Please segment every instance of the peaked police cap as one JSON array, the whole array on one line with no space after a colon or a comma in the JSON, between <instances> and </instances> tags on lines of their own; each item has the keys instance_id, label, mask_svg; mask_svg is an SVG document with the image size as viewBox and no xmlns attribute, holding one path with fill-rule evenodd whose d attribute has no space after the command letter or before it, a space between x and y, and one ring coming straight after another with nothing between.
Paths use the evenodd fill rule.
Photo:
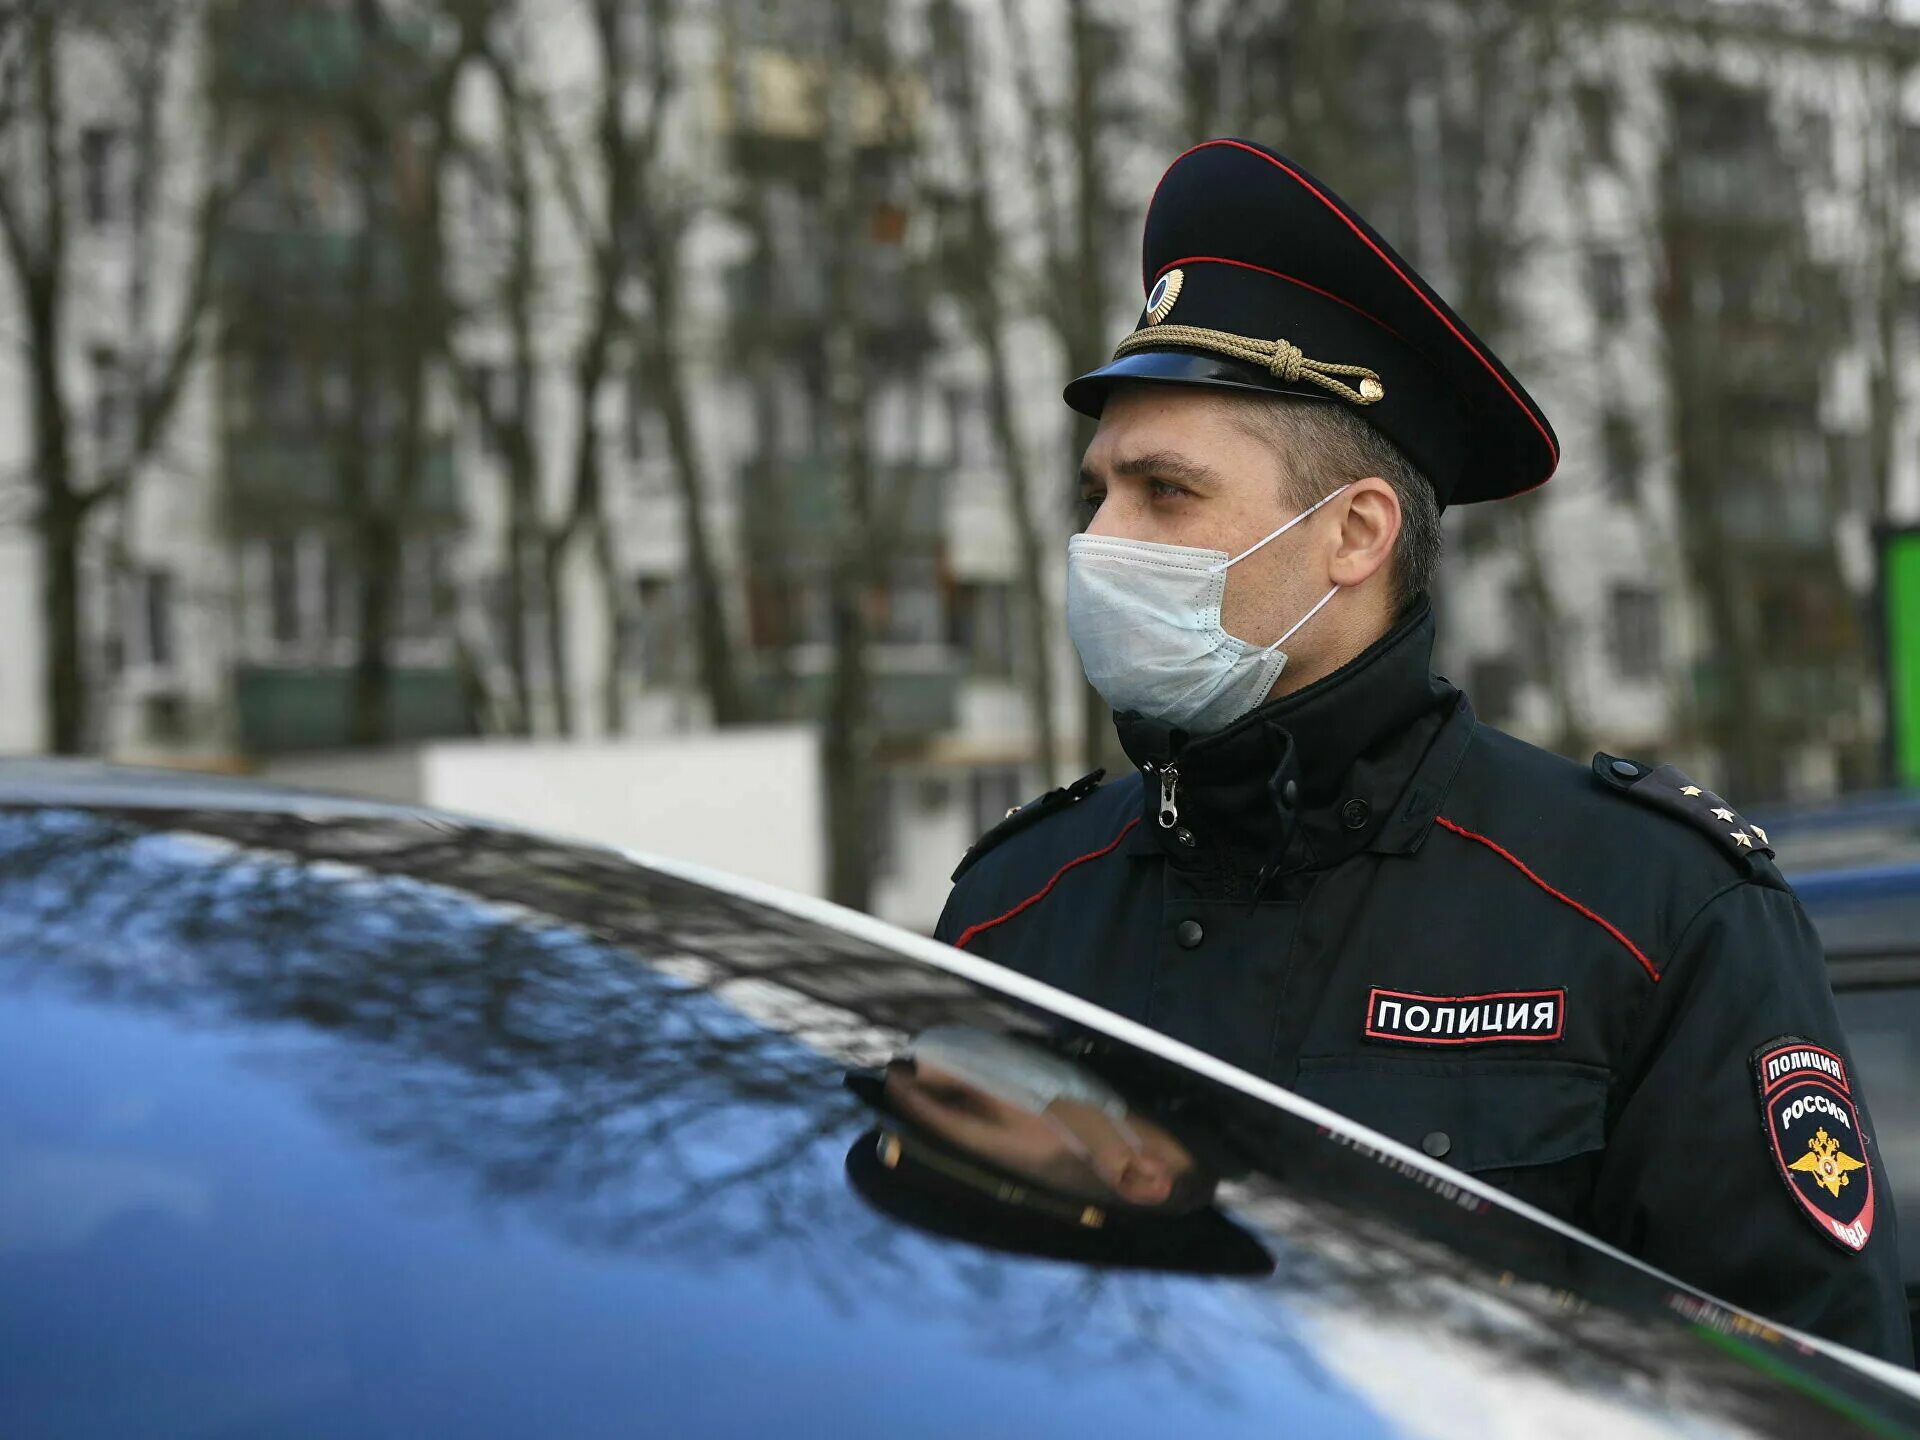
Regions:
<instances>
[{"instance_id":1,"label":"peaked police cap","mask_svg":"<svg viewBox=\"0 0 1920 1440\"><path fill-rule=\"evenodd\" d=\"M1143 241L1144 310L1110 363L1071 382L1064 394L1070 407L1097 417L1116 383L1131 381L1276 394L1347 406L1391 440L1432 482L1442 505L1505 498L1534 488L1548 480L1558 464L1558 443L1543 412L1503 364L1404 259L1334 192L1286 157L1248 141L1216 138L1185 152L1170 165L1150 202Z\"/></svg>"}]
</instances>

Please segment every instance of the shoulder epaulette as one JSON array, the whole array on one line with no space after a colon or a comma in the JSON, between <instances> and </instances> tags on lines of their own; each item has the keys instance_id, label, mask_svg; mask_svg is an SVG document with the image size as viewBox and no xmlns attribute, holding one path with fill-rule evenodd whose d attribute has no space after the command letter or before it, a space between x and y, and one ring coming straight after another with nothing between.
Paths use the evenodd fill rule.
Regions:
<instances>
[{"instance_id":1,"label":"shoulder epaulette","mask_svg":"<svg viewBox=\"0 0 1920 1440\"><path fill-rule=\"evenodd\" d=\"M1005 840L1045 818L1078 802L1097 789L1105 774L1104 769L1098 769L1067 786L1055 789L1009 811L1003 819L979 837L965 853L951 877L955 883L982 857Z\"/></svg>"},{"instance_id":2,"label":"shoulder epaulette","mask_svg":"<svg viewBox=\"0 0 1920 1440\"><path fill-rule=\"evenodd\" d=\"M1655 767L1597 752L1592 761L1594 774L1604 785L1693 826L1735 857L1775 854L1765 829L1746 820L1721 797L1690 780L1685 774L1669 764Z\"/></svg>"}]
</instances>

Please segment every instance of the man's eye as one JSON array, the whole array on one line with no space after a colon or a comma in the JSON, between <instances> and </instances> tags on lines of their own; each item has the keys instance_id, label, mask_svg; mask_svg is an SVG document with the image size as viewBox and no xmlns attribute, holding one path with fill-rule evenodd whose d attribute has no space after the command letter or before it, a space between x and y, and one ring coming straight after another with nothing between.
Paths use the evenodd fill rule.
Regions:
<instances>
[{"instance_id":1,"label":"man's eye","mask_svg":"<svg viewBox=\"0 0 1920 1440\"><path fill-rule=\"evenodd\" d=\"M1077 505L1077 510L1083 524L1089 522L1100 507L1106 497L1102 494L1082 494L1079 499Z\"/></svg>"},{"instance_id":2,"label":"man's eye","mask_svg":"<svg viewBox=\"0 0 1920 1440\"><path fill-rule=\"evenodd\" d=\"M1185 493L1180 487L1164 482L1156 480L1149 480L1146 485L1151 498L1163 500L1179 496Z\"/></svg>"}]
</instances>

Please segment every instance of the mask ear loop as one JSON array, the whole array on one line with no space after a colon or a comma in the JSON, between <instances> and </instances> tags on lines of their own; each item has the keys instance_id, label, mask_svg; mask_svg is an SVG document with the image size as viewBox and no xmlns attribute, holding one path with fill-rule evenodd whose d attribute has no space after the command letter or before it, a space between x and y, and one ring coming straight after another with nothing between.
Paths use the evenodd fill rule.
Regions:
<instances>
[{"instance_id":1,"label":"mask ear loop","mask_svg":"<svg viewBox=\"0 0 1920 1440\"><path fill-rule=\"evenodd\" d=\"M1351 486L1351 481L1340 486L1307 509L1246 550L1226 561L1210 567L1213 572L1224 571L1262 548L1308 518Z\"/></svg>"},{"instance_id":2,"label":"mask ear loop","mask_svg":"<svg viewBox=\"0 0 1920 1440\"><path fill-rule=\"evenodd\" d=\"M1335 585L1292 627L1262 652L1269 655L1278 650L1339 593L1341 586Z\"/></svg>"}]
</instances>

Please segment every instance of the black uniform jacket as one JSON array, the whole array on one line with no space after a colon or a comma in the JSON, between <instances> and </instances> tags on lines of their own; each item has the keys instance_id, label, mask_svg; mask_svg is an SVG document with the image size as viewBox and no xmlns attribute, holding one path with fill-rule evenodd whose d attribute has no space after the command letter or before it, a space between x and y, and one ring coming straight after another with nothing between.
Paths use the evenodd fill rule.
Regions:
<instances>
[{"instance_id":1,"label":"black uniform jacket","mask_svg":"<svg viewBox=\"0 0 1920 1440\"><path fill-rule=\"evenodd\" d=\"M1796 1039L1849 1065L1817 938L1758 837L1706 813L1720 802L1675 772L1601 758L1588 769L1478 724L1464 695L1428 671L1434 626L1425 606L1344 670L1199 740L1129 715L1116 720L1136 774L1100 787L1085 783L1026 806L969 852L938 927L938 938L1084 997L1318 1101L1502 1188L1726 1300L1904 1364L1912 1363L1891 1200L1856 1089L1860 1145L1842 1117L1794 1113L1785 1150L1768 1140L1756 1061ZM1863 1249L1837 1242L1792 1188L1809 1177L1785 1168L1816 1119L1867 1158L1876 1195ZM1861 1189L1834 1207L1851 1216Z\"/></svg>"}]
</instances>

